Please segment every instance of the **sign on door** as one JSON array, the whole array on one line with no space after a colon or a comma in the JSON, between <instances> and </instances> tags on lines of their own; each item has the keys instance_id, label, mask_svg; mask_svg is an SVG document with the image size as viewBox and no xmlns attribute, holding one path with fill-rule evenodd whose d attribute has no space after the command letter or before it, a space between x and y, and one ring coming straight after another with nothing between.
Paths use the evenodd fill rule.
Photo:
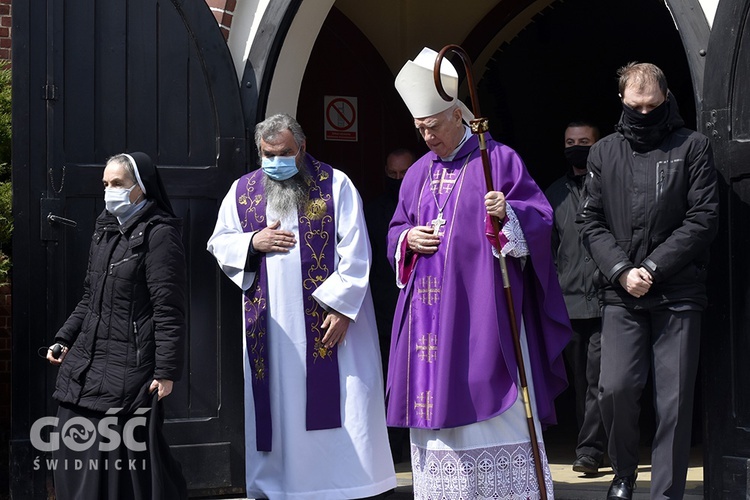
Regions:
<instances>
[{"instance_id":1,"label":"sign on door","mask_svg":"<svg viewBox=\"0 0 750 500\"><path fill-rule=\"evenodd\" d=\"M325 140L356 142L358 139L357 97L335 96L324 96L324 114L325 118L324 131Z\"/></svg>"}]
</instances>

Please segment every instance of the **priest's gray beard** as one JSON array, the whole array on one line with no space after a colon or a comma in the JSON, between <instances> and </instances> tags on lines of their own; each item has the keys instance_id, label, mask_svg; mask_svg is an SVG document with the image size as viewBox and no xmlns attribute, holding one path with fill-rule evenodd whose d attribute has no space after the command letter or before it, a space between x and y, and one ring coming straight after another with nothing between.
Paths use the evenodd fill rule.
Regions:
<instances>
[{"instance_id":1,"label":"priest's gray beard","mask_svg":"<svg viewBox=\"0 0 750 500\"><path fill-rule=\"evenodd\" d=\"M266 194L268 208L275 213L281 218L286 218L290 216L296 218L299 210L309 198L308 189L308 183L311 179L311 175L304 168L288 180L280 181L275 180L266 175L263 176L264 189Z\"/></svg>"}]
</instances>

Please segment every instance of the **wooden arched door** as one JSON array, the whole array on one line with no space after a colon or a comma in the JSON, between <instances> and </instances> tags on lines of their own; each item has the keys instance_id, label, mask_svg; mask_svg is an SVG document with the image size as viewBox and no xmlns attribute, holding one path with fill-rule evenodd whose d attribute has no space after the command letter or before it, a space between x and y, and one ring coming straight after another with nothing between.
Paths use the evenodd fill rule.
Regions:
<instances>
[{"instance_id":1,"label":"wooden arched door","mask_svg":"<svg viewBox=\"0 0 750 500\"><path fill-rule=\"evenodd\" d=\"M747 256L750 251L750 112L750 94L747 90L750 80L750 2L742 0L722 0L719 4L706 55L703 111L701 120L702 132L711 137L721 186L721 230L712 250L710 296L710 307L703 333L703 363L705 406L705 453L706 498L747 498L750 492L750 362L750 261Z\"/></svg>"},{"instance_id":2,"label":"wooden arched door","mask_svg":"<svg viewBox=\"0 0 750 500\"><path fill-rule=\"evenodd\" d=\"M192 494L244 494L243 387L239 292L223 277L205 247L212 230L220 202L232 180L245 172L245 129L237 78L227 45L208 6L203 1L135 0L100 2L93 0L38 0L14 4L14 166L15 222L13 285L14 302L11 487L14 498L47 498L51 483L45 455L32 447L29 438L30 427L37 418L55 414L57 404L50 399L56 371L36 355L37 348L47 344L80 298L94 220L103 208L101 177L106 158L121 151L145 151L155 160L178 215L184 218L183 237L189 266L188 323L185 375L165 401L167 413L165 433L183 467ZM49 220L49 214L76 222L76 227Z\"/></svg>"}]
</instances>

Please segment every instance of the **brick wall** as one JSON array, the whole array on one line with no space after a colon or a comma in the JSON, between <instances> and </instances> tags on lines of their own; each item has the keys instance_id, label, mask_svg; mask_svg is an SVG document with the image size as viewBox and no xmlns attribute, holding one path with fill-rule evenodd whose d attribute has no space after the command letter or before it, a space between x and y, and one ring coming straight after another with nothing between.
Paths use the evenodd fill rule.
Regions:
<instances>
[{"instance_id":1,"label":"brick wall","mask_svg":"<svg viewBox=\"0 0 750 500\"><path fill-rule=\"evenodd\" d=\"M235 0L206 0L206 2L211 9L224 36L225 40L228 38L231 27L233 16L237 1ZM5 0L0 0L1 1L7 1Z\"/></svg>"},{"instance_id":2,"label":"brick wall","mask_svg":"<svg viewBox=\"0 0 750 500\"><path fill-rule=\"evenodd\" d=\"M6 61L10 64L11 56L11 28L12 24L11 19L11 0L0 0L0 61Z\"/></svg>"}]
</instances>

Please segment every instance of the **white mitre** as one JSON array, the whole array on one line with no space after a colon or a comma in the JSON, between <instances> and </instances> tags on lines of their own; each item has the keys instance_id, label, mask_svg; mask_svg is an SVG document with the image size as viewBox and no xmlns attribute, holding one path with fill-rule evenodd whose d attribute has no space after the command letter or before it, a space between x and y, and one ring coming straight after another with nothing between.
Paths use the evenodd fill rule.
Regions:
<instances>
[{"instance_id":1,"label":"white mitre","mask_svg":"<svg viewBox=\"0 0 750 500\"><path fill-rule=\"evenodd\" d=\"M440 69L441 79L445 92L452 97L451 101L444 100L438 93L433 76L434 66L439 53L429 48L425 47L413 61L407 61L398 74L394 85L414 118L419 119L425 118L449 109L457 102L462 111L463 118L467 123L475 117L463 103L457 99L458 89L458 75L454 67L446 57L442 59Z\"/></svg>"}]
</instances>

